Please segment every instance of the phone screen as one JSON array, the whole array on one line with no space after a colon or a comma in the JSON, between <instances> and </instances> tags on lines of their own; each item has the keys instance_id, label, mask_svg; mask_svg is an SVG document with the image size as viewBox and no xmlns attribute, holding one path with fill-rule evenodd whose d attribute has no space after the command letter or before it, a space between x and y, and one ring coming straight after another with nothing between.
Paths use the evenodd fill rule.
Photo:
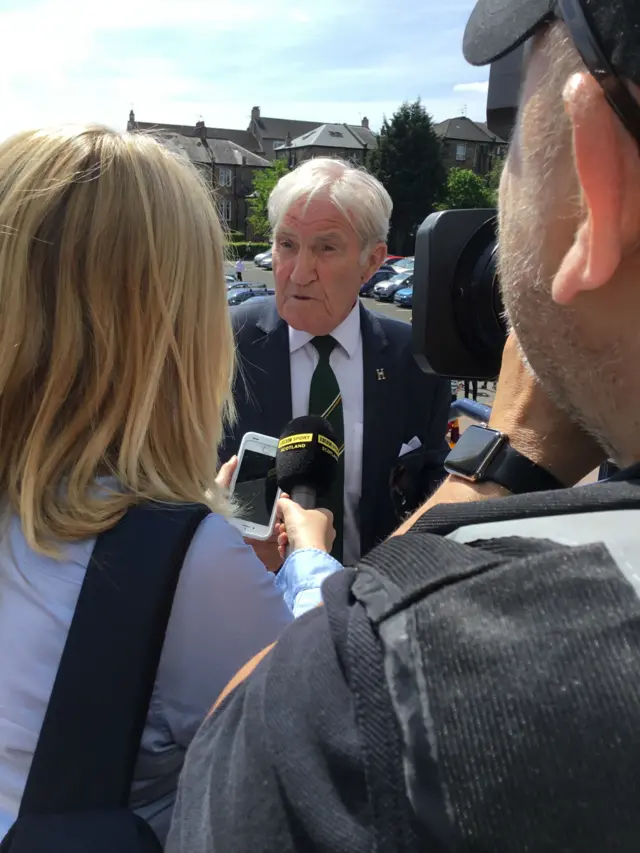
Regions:
<instances>
[{"instance_id":1,"label":"phone screen","mask_svg":"<svg viewBox=\"0 0 640 853\"><path fill-rule=\"evenodd\" d=\"M277 492L277 485L275 471L275 458L246 448L243 454L241 464L238 471L234 491L234 495L238 508L238 517L258 525L268 527L270 523Z\"/></svg>"}]
</instances>

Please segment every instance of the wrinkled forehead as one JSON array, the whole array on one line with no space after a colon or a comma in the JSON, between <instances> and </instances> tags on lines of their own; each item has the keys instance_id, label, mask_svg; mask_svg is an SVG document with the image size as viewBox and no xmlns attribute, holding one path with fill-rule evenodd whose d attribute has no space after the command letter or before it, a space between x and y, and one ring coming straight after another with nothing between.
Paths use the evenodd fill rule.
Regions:
<instances>
[{"instance_id":1,"label":"wrinkled forehead","mask_svg":"<svg viewBox=\"0 0 640 853\"><path fill-rule=\"evenodd\" d=\"M318 233L332 232L337 233L348 239L357 237L352 215L350 211L344 211L335 204L328 193L321 193L296 199L284 213L276 228L276 234L290 231L303 236L312 236Z\"/></svg>"}]
</instances>

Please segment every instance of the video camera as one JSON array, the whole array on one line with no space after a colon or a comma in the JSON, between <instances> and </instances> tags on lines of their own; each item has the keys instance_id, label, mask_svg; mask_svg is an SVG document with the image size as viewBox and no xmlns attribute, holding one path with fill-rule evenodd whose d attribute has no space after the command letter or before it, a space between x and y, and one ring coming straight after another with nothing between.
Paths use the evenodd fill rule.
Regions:
<instances>
[{"instance_id":1,"label":"video camera","mask_svg":"<svg viewBox=\"0 0 640 853\"><path fill-rule=\"evenodd\" d=\"M491 380L498 376L506 335L506 327L497 271L497 210L447 210L429 215L416 234L413 306L413 352L423 371L455 379ZM487 108L487 123L490 131L509 140L516 120L525 48L521 48L491 66Z\"/></svg>"}]
</instances>

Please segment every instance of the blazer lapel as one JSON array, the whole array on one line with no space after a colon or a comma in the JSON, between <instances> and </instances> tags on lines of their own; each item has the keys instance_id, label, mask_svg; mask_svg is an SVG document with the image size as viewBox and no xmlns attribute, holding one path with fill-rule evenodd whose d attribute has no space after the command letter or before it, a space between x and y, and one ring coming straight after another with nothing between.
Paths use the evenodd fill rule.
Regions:
<instances>
[{"instance_id":1,"label":"blazer lapel","mask_svg":"<svg viewBox=\"0 0 640 853\"><path fill-rule=\"evenodd\" d=\"M380 497L376 492L380 467L379 462L383 462L388 454L389 441L387 437L393 420L393 402L394 366L391 359L387 339L383 328L373 313L361 306L361 329L363 349L363 379L364 411L362 475L362 489L360 507L360 518L361 540L363 548L367 548L373 537L372 527L375 521L375 506Z\"/></svg>"},{"instance_id":2,"label":"blazer lapel","mask_svg":"<svg viewBox=\"0 0 640 853\"><path fill-rule=\"evenodd\" d=\"M253 372L256 379L255 386L252 390L256 397L256 403L261 412L266 434L279 437L285 425L292 419L292 405L290 359L288 328L286 322L279 317L275 303L269 304L257 324L257 334L252 346L251 359L254 365Z\"/></svg>"}]
</instances>

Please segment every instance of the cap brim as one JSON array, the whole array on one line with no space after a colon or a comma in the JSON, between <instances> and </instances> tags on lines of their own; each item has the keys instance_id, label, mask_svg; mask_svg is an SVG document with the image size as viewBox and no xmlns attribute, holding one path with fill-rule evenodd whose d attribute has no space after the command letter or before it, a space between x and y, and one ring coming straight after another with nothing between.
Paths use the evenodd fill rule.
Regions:
<instances>
[{"instance_id":1,"label":"cap brim","mask_svg":"<svg viewBox=\"0 0 640 853\"><path fill-rule=\"evenodd\" d=\"M555 0L479 0L476 5L467 24L463 44L464 57L471 65L480 66L490 64L513 51L531 36L543 21L553 19Z\"/></svg>"}]
</instances>

